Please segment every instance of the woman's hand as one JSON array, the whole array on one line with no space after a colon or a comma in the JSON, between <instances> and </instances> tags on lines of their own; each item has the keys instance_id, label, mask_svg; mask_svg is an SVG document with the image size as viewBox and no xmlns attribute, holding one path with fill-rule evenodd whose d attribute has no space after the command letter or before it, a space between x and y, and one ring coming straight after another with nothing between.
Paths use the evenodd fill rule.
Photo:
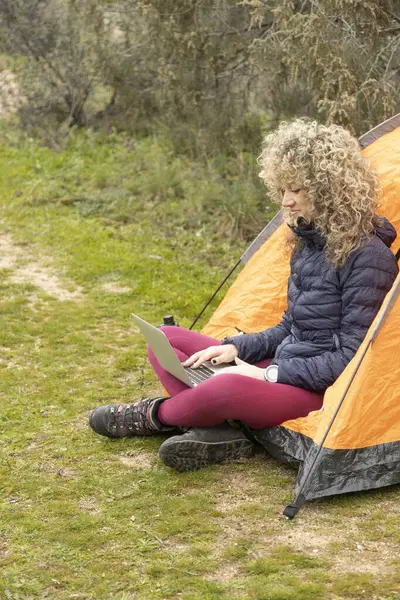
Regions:
<instances>
[{"instance_id":1,"label":"woman's hand","mask_svg":"<svg viewBox=\"0 0 400 600\"><path fill-rule=\"evenodd\" d=\"M252 378L261 380L265 381L264 374L264 369L250 364L243 361L237 357L235 357L236 366L227 367L217 371L215 375L224 374L234 374L246 376Z\"/></svg>"},{"instance_id":2,"label":"woman's hand","mask_svg":"<svg viewBox=\"0 0 400 600\"><path fill-rule=\"evenodd\" d=\"M225 345L212 346L204 350L199 351L192 355L185 362L181 363L186 367L190 366L194 368L198 367L207 361L212 361L212 364L217 365L223 363L229 363L234 361L238 355L238 349L232 344L227 344Z\"/></svg>"}]
</instances>

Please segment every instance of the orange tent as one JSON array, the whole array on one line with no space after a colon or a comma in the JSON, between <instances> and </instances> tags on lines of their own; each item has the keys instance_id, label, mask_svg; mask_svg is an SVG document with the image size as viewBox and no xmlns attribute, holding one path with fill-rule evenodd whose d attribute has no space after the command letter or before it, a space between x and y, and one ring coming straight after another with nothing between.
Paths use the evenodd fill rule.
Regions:
<instances>
[{"instance_id":1,"label":"orange tent","mask_svg":"<svg viewBox=\"0 0 400 600\"><path fill-rule=\"evenodd\" d=\"M296 482L294 502L283 513L292 519L305 501L329 495L369 489L400 483L400 364L397 357L400 347L400 279L399 275L355 356L338 379L326 392L321 410L313 412L306 417L286 422L280 426L260 431L254 429L253 434L271 454L300 468ZM238 329L247 333L260 331L278 324L287 305L287 283L289 272L289 257L284 248L285 228L278 213L253 243L242 257L245 266L202 333L221 339L225 336L236 335ZM383 192L379 212L387 217L397 230L398 237L391 249L396 253L400 246L400 114L378 126L359 139L364 156L368 157L379 175Z\"/></svg>"}]
</instances>

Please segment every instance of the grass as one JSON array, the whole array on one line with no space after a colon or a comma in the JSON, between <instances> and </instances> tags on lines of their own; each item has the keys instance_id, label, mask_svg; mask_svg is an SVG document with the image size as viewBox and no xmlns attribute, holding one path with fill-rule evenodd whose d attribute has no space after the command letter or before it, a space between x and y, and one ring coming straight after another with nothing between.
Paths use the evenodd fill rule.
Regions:
<instances>
[{"instance_id":1,"label":"grass","mask_svg":"<svg viewBox=\"0 0 400 600\"><path fill-rule=\"evenodd\" d=\"M223 176L211 165L192 164L168 153L166 140L146 140L135 144L122 137L78 136L56 154L29 140L18 140L7 132L1 147L0 251L0 395L1 409L0 598L15 600L40 599L152 600L175 599L305 600L346 599L396 600L400 597L399 522L399 489L394 488L307 504L292 523L283 519L281 510L291 499L296 472L261 453L249 460L180 475L162 465L156 453L161 438L116 441L98 438L87 429L87 418L92 407L115 400L130 401L159 389L146 360L143 340L129 319L133 311L157 324L170 311L187 327L245 246L246 226L232 213L251 204L249 178L243 187L235 177L232 160L227 160ZM222 226L209 220L213 188L217 200L235 188L227 210L218 205ZM183 217L175 203L177 199L191 217ZM51 287L51 277L57 277L59 288Z\"/></svg>"}]
</instances>

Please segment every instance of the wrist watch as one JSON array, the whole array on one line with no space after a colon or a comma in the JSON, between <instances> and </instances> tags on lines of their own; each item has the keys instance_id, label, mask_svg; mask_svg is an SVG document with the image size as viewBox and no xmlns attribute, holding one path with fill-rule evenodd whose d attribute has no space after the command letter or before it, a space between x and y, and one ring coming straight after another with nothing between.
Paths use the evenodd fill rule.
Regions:
<instances>
[{"instance_id":1,"label":"wrist watch","mask_svg":"<svg viewBox=\"0 0 400 600\"><path fill-rule=\"evenodd\" d=\"M278 378L278 365L274 364L275 365L269 365L264 371L264 377L265 381L272 382L277 382Z\"/></svg>"}]
</instances>

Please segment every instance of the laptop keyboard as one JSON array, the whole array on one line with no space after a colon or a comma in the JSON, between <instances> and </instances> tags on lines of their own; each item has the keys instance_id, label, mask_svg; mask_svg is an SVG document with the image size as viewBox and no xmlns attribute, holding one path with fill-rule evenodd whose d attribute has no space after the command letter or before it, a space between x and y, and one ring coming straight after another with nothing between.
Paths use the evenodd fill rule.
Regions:
<instances>
[{"instance_id":1,"label":"laptop keyboard","mask_svg":"<svg viewBox=\"0 0 400 600\"><path fill-rule=\"evenodd\" d=\"M215 374L213 370L208 367L202 364L199 368L194 369L190 367L185 367L185 371L186 371L191 381L194 385L198 385L209 378Z\"/></svg>"}]
</instances>

